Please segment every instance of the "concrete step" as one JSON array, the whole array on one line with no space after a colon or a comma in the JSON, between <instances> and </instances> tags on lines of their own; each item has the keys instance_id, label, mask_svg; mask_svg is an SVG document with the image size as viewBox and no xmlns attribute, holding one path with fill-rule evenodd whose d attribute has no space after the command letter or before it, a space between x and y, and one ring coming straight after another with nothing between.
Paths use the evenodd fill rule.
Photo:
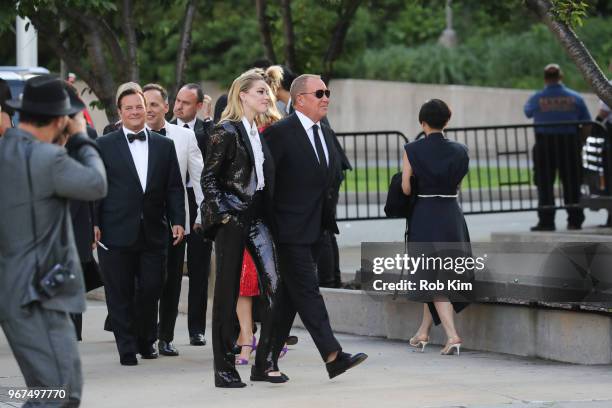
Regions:
<instances>
[{"instance_id":1,"label":"concrete step","mask_svg":"<svg viewBox=\"0 0 612 408\"><path fill-rule=\"evenodd\" d=\"M612 317L602 314L535 308L525 306L490 304L472 304L455 317L456 328L463 340L463 347L470 350L487 351L579 364L612 364ZM407 341L416 331L421 321L424 304L409 301L403 298L393 299L391 295L374 295L361 291L323 288L321 292L326 303L332 326L336 331L367 336L376 336ZM439 327L432 330L430 343L442 345L446 340L443 330ZM296 319L296 325L302 327L302 323Z\"/></svg>"}]
</instances>

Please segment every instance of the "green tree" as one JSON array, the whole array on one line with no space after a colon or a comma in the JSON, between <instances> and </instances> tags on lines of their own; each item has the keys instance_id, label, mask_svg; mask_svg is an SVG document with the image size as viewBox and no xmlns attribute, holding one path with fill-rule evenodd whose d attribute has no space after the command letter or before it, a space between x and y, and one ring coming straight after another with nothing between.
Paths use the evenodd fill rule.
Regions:
<instances>
[{"instance_id":1,"label":"green tree","mask_svg":"<svg viewBox=\"0 0 612 408\"><path fill-rule=\"evenodd\" d=\"M574 62L591 88L603 101L612 107L612 87L594 59L572 28L580 25L587 14L588 4L580 0L525 0L526 6L535 13L538 17L552 32Z\"/></svg>"},{"instance_id":2,"label":"green tree","mask_svg":"<svg viewBox=\"0 0 612 408\"><path fill-rule=\"evenodd\" d=\"M3 13L0 30L6 30L10 28L16 16L28 17L39 34L39 40L51 49L60 59L64 60L69 68L85 81L101 102L110 121L117 120L117 113L114 101L114 94L118 84L127 81L138 81L141 77L141 63L140 42L163 21L163 11L178 3L165 0L154 0L146 2L99 0L22 0L10 2L10 6L3 8L10 13ZM174 49L176 75L174 89L183 80L186 61L189 51L191 29L197 1L182 0L174 10L184 10L184 16L175 20L174 27L179 33L180 42ZM150 16L157 12L161 20L149 20ZM65 21L65 28L60 30L59 20Z\"/></svg>"}]
</instances>

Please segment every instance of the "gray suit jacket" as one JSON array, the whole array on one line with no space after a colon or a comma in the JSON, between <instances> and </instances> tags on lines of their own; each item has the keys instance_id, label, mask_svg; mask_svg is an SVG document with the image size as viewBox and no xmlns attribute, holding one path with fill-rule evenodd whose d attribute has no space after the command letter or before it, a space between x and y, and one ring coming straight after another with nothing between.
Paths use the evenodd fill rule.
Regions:
<instances>
[{"instance_id":1,"label":"gray suit jacket","mask_svg":"<svg viewBox=\"0 0 612 408\"><path fill-rule=\"evenodd\" d=\"M65 148L49 143L42 143L24 130L12 128L0 140L0 320L18 318L27 312L27 304L39 301L44 308L75 313L83 312L85 304L82 276L77 250L75 246L69 211L69 199L94 201L105 196L107 189L106 175L103 163L95 148L85 145L78 150L74 159L69 157ZM36 261L35 250L38 257L41 274L47 271L57 263L63 263L74 271L78 281L72 293L65 293L50 299L41 298L33 288ZM30 161L35 214L38 239L36 245L33 234L26 161L26 146L32 145ZM60 236L65 236L64 246L60 242Z\"/></svg>"}]
</instances>

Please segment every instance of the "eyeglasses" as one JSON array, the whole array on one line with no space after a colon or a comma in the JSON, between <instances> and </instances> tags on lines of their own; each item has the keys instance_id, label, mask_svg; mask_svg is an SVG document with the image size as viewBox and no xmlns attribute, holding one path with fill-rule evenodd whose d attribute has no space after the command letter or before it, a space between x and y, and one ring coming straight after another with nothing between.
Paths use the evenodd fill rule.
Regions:
<instances>
[{"instance_id":1,"label":"eyeglasses","mask_svg":"<svg viewBox=\"0 0 612 408\"><path fill-rule=\"evenodd\" d=\"M329 89L323 90L324 89L321 89L311 92L300 93L299 95L308 94L314 94L315 97L319 99L323 98L324 94L328 99L330 96L330 91Z\"/></svg>"}]
</instances>

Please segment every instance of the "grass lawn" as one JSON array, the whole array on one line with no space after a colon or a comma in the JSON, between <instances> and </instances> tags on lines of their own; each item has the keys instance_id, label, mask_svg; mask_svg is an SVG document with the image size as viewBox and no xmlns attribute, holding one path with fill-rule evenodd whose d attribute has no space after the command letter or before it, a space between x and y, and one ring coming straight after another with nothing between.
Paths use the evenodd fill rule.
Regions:
<instances>
[{"instance_id":1,"label":"grass lawn","mask_svg":"<svg viewBox=\"0 0 612 408\"><path fill-rule=\"evenodd\" d=\"M499 167L481 167L471 168L468 174L464 179L462 183L462 189L497 188L508 183L520 183L524 185L529 185L533 176L531 169L525 168ZM382 168L359 168L346 172L344 181L341 187L341 193L346 188L351 192L379 191L386 192L391 178L398 170L393 168L389 169L380 167Z\"/></svg>"}]
</instances>

